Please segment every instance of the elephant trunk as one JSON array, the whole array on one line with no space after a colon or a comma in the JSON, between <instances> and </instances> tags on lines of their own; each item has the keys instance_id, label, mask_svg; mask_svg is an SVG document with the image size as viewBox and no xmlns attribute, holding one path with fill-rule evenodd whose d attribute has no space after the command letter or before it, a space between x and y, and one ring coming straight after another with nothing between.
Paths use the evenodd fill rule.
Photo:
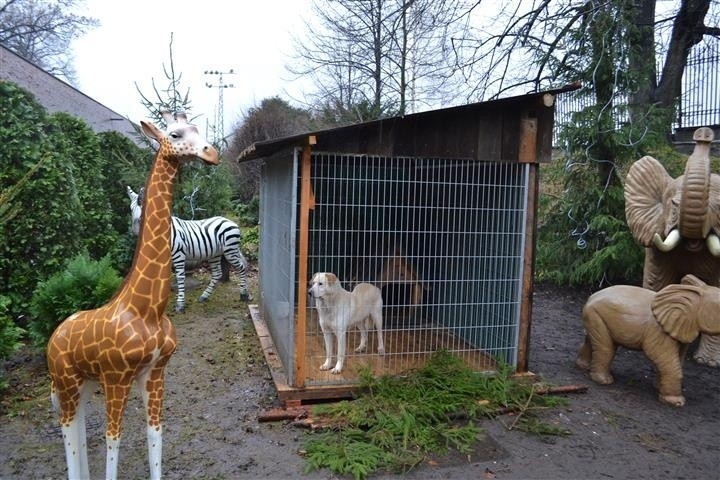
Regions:
<instances>
[{"instance_id":1,"label":"elephant trunk","mask_svg":"<svg viewBox=\"0 0 720 480\"><path fill-rule=\"evenodd\" d=\"M678 228L682 237L690 239L705 239L710 231L709 212L709 199L711 174L709 156L706 148L699 141L694 151L688 159L686 166L681 193Z\"/></svg>"}]
</instances>

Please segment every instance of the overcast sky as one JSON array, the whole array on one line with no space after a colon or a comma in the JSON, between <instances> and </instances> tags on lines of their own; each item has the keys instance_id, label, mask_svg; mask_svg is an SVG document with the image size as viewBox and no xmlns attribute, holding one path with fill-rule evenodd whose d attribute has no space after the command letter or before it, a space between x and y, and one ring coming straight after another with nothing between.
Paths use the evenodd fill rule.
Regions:
<instances>
[{"instance_id":1,"label":"overcast sky","mask_svg":"<svg viewBox=\"0 0 720 480\"><path fill-rule=\"evenodd\" d=\"M299 82L290 82L291 76L284 70L293 52L293 35L299 36L304 24L301 18L309 18L312 0L122 0L87 0L82 14L99 19L100 25L74 42L73 48L80 91L136 122L148 115L142 105L135 84L151 99L157 98L152 89L153 78L158 88L165 88L169 83L163 71L163 64L169 67L169 48L172 31L175 73L182 73L180 91L184 94L189 87L193 116L201 115L195 122L204 128L206 122L214 123L218 101L219 88L207 88L205 83L218 84L218 75L204 75L207 70L228 72L232 69L236 74L223 76L223 84L233 84L234 88L223 88L226 136L234 124L242 118L242 114L265 98L274 95L302 97Z\"/></svg>"}]
</instances>

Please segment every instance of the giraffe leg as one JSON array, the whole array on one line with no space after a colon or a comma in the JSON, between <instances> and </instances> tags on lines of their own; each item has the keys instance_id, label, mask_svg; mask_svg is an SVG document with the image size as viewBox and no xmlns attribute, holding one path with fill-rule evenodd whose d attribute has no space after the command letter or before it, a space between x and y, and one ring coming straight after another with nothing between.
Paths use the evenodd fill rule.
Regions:
<instances>
[{"instance_id":1,"label":"giraffe leg","mask_svg":"<svg viewBox=\"0 0 720 480\"><path fill-rule=\"evenodd\" d=\"M105 391L106 401L106 480L116 480L119 457L119 449L121 437L121 430L123 414L129 395L132 383L128 382L119 382L113 385L103 382Z\"/></svg>"},{"instance_id":2,"label":"giraffe leg","mask_svg":"<svg viewBox=\"0 0 720 480\"><path fill-rule=\"evenodd\" d=\"M240 251L238 246L234 245L224 251L224 255L230 264L231 263L237 272L239 279L239 285L241 302L250 300L247 283L247 274L246 269L247 261Z\"/></svg>"},{"instance_id":3,"label":"giraffe leg","mask_svg":"<svg viewBox=\"0 0 720 480\"><path fill-rule=\"evenodd\" d=\"M89 470L87 450L87 432L85 412L85 407L90 399L93 391L97 385L97 382L85 381L81 388L80 402L78 406L78 411L77 415L80 445L79 450L81 472L86 476L82 478L89 478Z\"/></svg>"},{"instance_id":4,"label":"giraffe leg","mask_svg":"<svg viewBox=\"0 0 720 480\"><path fill-rule=\"evenodd\" d=\"M211 278L210 282L205 290L202 294L199 299L200 302L204 302L208 300L210 296L213 292L217 284L220 280L222 276L221 259L223 257L217 257L210 260L211 270Z\"/></svg>"},{"instance_id":5,"label":"giraffe leg","mask_svg":"<svg viewBox=\"0 0 720 480\"><path fill-rule=\"evenodd\" d=\"M51 392L52 405L61 412L61 428L66 459L67 470L69 479L90 479L87 456L86 442L84 402L87 398L85 392L89 391L79 382L74 386L68 387L60 393L56 389L54 383Z\"/></svg>"},{"instance_id":6,"label":"giraffe leg","mask_svg":"<svg viewBox=\"0 0 720 480\"><path fill-rule=\"evenodd\" d=\"M150 480L159 480L161 477L162 453L162 427L161 418L163 402L164 380L164 367L157 367L150 370L138 378L137 383L140 388L146 411L147 424L146 427L150 476Z\"/></svg>"},{"instance_id":7,"label":"giraffe leg","mask_svg":"<svg viewBox=\"0 0 720 480\"><path fill-rule=\"evenodd\" d=\"M67 423L62 423L62 432L65 449L68 477L69 480L78 479L89 479L89 471L83 471L83 464L81 456L80 442L80 430L83 426L80 423L79 418L76 416ZM87 459L85 463L87 466Z\"/></svg>"}]
</instances>

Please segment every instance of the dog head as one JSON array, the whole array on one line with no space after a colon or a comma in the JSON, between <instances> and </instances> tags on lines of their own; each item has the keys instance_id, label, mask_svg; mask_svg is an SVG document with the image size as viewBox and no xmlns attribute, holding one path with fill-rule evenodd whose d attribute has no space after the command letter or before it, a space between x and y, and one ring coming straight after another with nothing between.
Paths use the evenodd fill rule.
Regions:
<instances>
[{"instance_id":1,"label":"dog head","mask_svg":"<svg viewBox=\"0 0 720 480\"><path fill-rule=\"evenodd\" d=\"M334 273L318 272L312 277L308 291L308 294L316 298L322 298L330 295L338 284L338 279Z\"/></svg>"}]
</instances>

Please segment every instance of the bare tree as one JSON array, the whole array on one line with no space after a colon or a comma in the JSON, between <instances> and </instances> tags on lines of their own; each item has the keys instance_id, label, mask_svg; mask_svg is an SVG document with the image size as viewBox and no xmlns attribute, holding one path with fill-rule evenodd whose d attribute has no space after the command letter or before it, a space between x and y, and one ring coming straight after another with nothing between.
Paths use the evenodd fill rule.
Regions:
<instances>
[{"instance_id":1,"label":"bare tree","mask_svg":"<svg viewBox=\"0 0 720 480\"><path fill-rule=\"evenodd\" d=\"M424 106L431 106L454 101L458 86L451 67L453 61L451 41L453 35L461 35L467 30L463 19L467 6L465 2L454 0L400 0L389 17L390 25L388 32L392 42L392 48L387 60L391 68L385 72L389 87L397 96L399 104L398 114L410 113Z\"/></svg>"},{"instance_id":2,"label":"bare tree","mask_svg":"<svg viewBox=\"0 0 720 480\"><path fill-rule=\"evenodd\" d=\"M99 24L96 19L72 13L76 8L84 3L82 0L0 0L0 44L56 76L61 77L71 83L76 83L75 73L69 46L73 40Z\"/></svg>"},{"instance_id":3,"label":"bare tree","mask_svg":"<svg viewBox=\"0 0 720 480\"><path fill-rule=\"evenodd\" d=\"M705 26L704 21L713 0L679 0L665 18L656 18L656 0L571 0L564 2L535 0L523 2L506 2L490 23L502 26L496 30L480 29L475 37L454 39L458 69L466 78L475 79L466 92L468 100L490 98L519 90L523 92L580 80L584 85L583 93L596 108L592 130L585 139L590 143L582 149L587 158L597 163L599 184L604 185L619 181L614 175L621 149L616 133L623 126L617 123L617 117L628 118L640 133L631 137L626 143L638 143L650 129L659 136L670 134L673 110L681 94L680 87L690 48L702 41L704 35L718 35L719 28ZM664 66L658 79L655 65L657 56L662 57L664 51ZM664 42L657 41L664 34L669 38Z\"/></svg>"},{"instance_id":4,"label":"bare tree","mask_svg":"<svg viewBox=\"0 0 720 480\"><path fill-rule=\"evenodd\" d=\"M467 14L476 18L483 15L486 21L470 22L479 27L474 36L452 38L457 68L466 79L474 79L466 95L468 99L492 98L515 89L535 90L565 81L577 80L597 66L593 61L593 51L598 59L610 47L622 48L623 57L615 57L614 70L632 68L637 98L666 107L673 106L680 93L680 84L690 49L701 41L704 35L720 36L720 28L704 24L710 5L718 0L680 0L667 18L656 19L656 0L569 0L561 3L548 0L530 0L521 2L504 2L494 17L479 13L482 3L478 2ZM659 49L656 40L661 28L671 30L666 49ZM656 81L656 54L665 54L660 80Z\"/></svg>"},{"instance_id":5,"label":"bare tree","mask_svg":"<svg viewBox=\"0 0 720 480\"><path fill-rule=\"evenodd\" d=\"M708 36L719 34L712 12L720 3L716 0L676 0L672 3L653 0L528 0L503 2L491 18L486 15L485 3L478 3L468 13L476 35L453 38L458 74L467 79L466 100L481 100L542 89L580 80L584 88L575 93L583 106L560 129L565 165L554 180L562 189L561 195L547 199L544 224L539 229L539 270L560 281L593 282L618 281L634 268L641 254L628 230L625 218L622 178L625 168L643 155L652 154L666 144L671 132L673 113L681 94L680 88L690 50ZM665 67L656 71L656 60Z\"/></svg>"},{"instance_id":6,"label":"bare tree","mask_svg":"<svg viewBox=\"0 0 720 480\"><path fill-rule=\"evenodd\" d=\"M173 47L174 33L171 31L169 45L169 63L163 63L163 69L167 82L167 86L159 89L153 77L151 81L154 97L154 99L144 94L136 83L136 88L141 98L142 105L146 108L149 113L149 118L159 124L165 123L161 113L164 109L171 112L188 112L191 110L190 89L185 89L184 93L181 92L182 72L176 72L173 54Z\"/></svg>"},{"instance_id":7,"label":"bare tree","mask_svg":"<svg viewBox=\"0 0 720 480\"><path fill-rule=\"evenodd\" d=\"M244 116L243 120L234 129L233 139L228 149L224 154L229 168L236 182L235 189L241 201L246 203L259 194L260 172L261 161L257 160L237 164L236 159L243 150L256 142L279 138L316 129L320 127L309 112L292 106L278 97L270 97L262 100L259 106L251 108Z\"/></svg>"},{"instance_id":8,"label":"bare tree","mask_svg":"<svg viewBox=\"0 0 720 480\"><path fill-rule=\"evenodd\" d=\"M389 113L404 114L417 109L419 105L435 104L446 91L452 76L450 34L464 27L460 13L466 10L463 0L315 0L313 22L305 30L310 34L304 39L296 42L297 51L296 62L287 69L298 76L311 75L317 88L316 97L323 108L335 112L346 120L362 121L383 116Z\"/></svg>"}]
</instances>

